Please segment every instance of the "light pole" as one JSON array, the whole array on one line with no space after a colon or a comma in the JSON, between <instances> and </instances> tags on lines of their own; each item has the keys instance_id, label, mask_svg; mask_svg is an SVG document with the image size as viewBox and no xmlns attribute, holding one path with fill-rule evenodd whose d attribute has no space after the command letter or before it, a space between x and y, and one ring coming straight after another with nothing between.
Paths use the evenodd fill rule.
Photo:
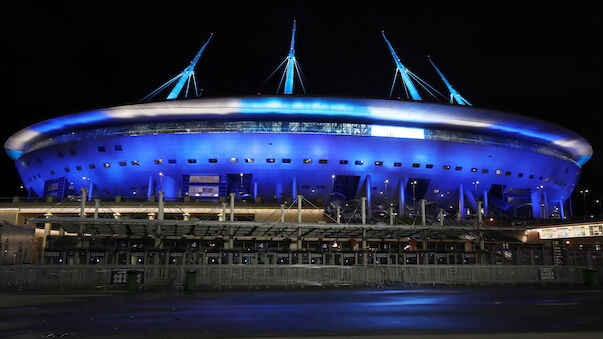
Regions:
<instances>
[{"instance_id":1,"label":"light pole","mask_svg":"<svg viewBox=\"0 0 603 339\"><path fill-rule=\"evenodd\" d=\"M416 187L417 181L415 180L410 184L412 184L413 192L413 212L416 207Z\"/></svg>"},{"instance_id":2,"label":"light pole","mask_svg":"<svg viewBox=\"0 0 603 339\"><path fill-rule=\"evenodd\" d=\"M334 188L335 175L331 175L331 181L332 191Z\"/></svg>"},{"instance_id":3,"label":"light pole","mask_svg":"<svg viewBox=\"0 0 603 339\"><path fill-rule=\"evenodd\" d=\"M163 172L159 172L160 180L159 191L163 191L162 182L164 173L163 175Z\"/></svg>"},{"instance_id":4,"label":"light pole","mask_svg":"<svg viewBox=\"0 0 603 339\"><path fill-rule=\"evenodd\" d=\"M386 196L387 194L387 186L389 182L390 181L386 179L384 182L384 189Z\"/></svg>"},{"instance_id":5,"label":"light pole","mask_svg":"<svg viewBox=\"0 0 603 339\"><path fill-rule=\"evenodd\" d=\"M580 190L580 194L584 195L583 196L584 206L584 213L585 219L588 214L587 210L586 195L590 191L587 189L583 189L585 190Z\"/></svg>"}]
</instances>

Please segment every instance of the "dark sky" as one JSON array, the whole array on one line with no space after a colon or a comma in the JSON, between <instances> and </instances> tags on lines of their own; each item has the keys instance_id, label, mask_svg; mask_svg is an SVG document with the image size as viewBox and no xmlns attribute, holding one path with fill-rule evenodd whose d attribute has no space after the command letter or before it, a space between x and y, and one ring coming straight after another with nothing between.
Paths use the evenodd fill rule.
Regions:
<instances>
[{"instance_id":1,"label":"dark sky","mask_svg":"<svg viewBox=\"0 0 603 339\"><path fill-rule=\"evenodd\" d=\"M292 18L298 21L296 55L308 82L308 95L386 98L389 92L395 66L379 33L383 29L408 68L443 91L442 84L425 58L429 53L458 91L476 106L501 110L550 121L579 133L593 145L596 154L585 167L581 186L586 185L603 198L603 182L596 177L603 170L598 152L603 149L603 137L598 119L601 114L598 101L601 92L600 17L594 7L555 6L550 2L542 6L526 7L523 3L492 2L479 6L440 6L435 1L424 7L414 7L400 1L395 5L381 5L374 0L370 6L354 7L351 1L325 5L318 2L280 2L273 5L240 5L222 0L223 6L210 7L206 2L149 1L139 2L50 1L30 2L19 1L0 3L0 91L4 109L0 135L2 140L30 124L56 116L136 101L181 71L212 32L216 34L197 67L198 80L207 97L274 93L277 82L262 83L287 54ZM2 196L13 195L19 181L11 160L6 156L0 156Z\"/></svg>"}]
</instances>

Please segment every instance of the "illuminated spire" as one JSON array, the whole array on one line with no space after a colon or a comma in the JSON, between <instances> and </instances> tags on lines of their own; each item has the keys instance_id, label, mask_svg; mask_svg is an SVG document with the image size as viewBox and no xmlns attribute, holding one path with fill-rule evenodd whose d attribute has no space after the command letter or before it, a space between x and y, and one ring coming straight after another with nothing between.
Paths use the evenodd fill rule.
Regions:
<instances>
[{"instance_id":1,"label":"illuminated spire","mask_svg":"<svg viewBox=\"0 0 603 339\"><path fill-rule=\"evenodd\" d=\"M301 76L301 71L298 63L295 56L295 41L296 23L294 19L293 24L290 47L289 52L287 56L271 74L267 79L271 78L286 62L285 68L277 89L277 94L280 89L284 78L285 82L283 94L289 95L293 94L293 90L295 74L297 71L298 78L302 87L304 94L306 93L304 85Z\"/></svg>"},{"instance_id":2,"label":"illuminated spire","mask_svg":"<svg viewBox=\"0 0 603 339\"><path fill-rule=\"evenodd\" d=\"M430 55L428 58L431 63L441 78L444 83L447 87L450 93L450 103L453 104L455 100L459 105L466 105L473 106L457 92L448 81L431 59Z\"/></svg>"},{"instance_id":3,"label":"illuminated spire","mask_svg":"<svg viewBox=\"0 0 603 339\"><path fill-rule=\"evenodd\" d=\"M410 97L414 100L422 100L422 99L417 90L409 75L410 71L404 66L390 43L386 37L384 31L382 31L382 35L389 48L396 65L396 71L395 75L394 82L390 91L390 98L392 93L396 78L398 73L400 73L404 87L410 93Z\"/></svg>"},{"instance_id":4,"label":"illuminated spire","mask_svg":"<svg viewBox=\"0 0 603 339\"><path fill-rule=\"evenodd\" d=\"M167 99L176 99L180 93L186 83L186 89L185 96L187 98L191 79L192 78L195 89L196 95L199 96L200 92L198 91L196 82L194 69L199 59L203 53L213 36L213 33L211 33L208 39L196 55L189 65L179 74L140 100L141 102L146 101L151 99L160 92L177 80L179 80L174 87L170 92L167 97Z\"/></svg>"}]
</instances>

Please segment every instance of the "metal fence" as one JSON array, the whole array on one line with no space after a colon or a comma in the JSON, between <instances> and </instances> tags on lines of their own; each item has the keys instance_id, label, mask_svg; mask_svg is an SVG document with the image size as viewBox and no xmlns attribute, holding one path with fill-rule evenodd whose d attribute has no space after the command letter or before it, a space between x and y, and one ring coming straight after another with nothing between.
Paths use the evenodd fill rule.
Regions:
<instances>
[{"instance_id":1,"label":"metal fence","mask_svg":"<svg viewBox=\"0 0 603 339\"><path fill-rule=\"evenodd\" d=\"M308 286L379 286L402 283L419 284L479 284L483 285L496 284L555 283L579 284L584 282L584 271L587 267L573 266L505 266L483 265L460 266L440 265L343 266L295 265L230 265L210 266L206 265L170 266L97 266L84 265L64 266L48 266L18 265L0 267L0 289L67 289L124 288L126 281L126 272L133 270L140 272L140 288L166 287L183 288L187 274L194 275L197 286L209 288L245 288L278 287L288 288Z\"/></svg>"}]
</instances>

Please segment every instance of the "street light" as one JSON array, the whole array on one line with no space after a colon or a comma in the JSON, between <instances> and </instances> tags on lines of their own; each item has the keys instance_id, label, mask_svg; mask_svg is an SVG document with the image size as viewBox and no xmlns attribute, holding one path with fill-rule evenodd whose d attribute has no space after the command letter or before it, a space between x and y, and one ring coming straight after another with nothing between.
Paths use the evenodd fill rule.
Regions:
<instances>
[{"instance_id":1,"label":"street light","mask_svg":"<svg viewBox=\"0 0 603 339\"><path fill-rule=\"evenodd\" d=\"M415 180L412 182L411 182L413 190L413 211L416 207L416 187L417 181Z\"/></svg>"},{"instance_id":2,"label":"street light","mask_svg":"<svg viewBox=\"0 0 603 339\"><path fill-rule=\"evenodd\" d=\"M587 211L586 194L590 192L589 191L588 189L583 189L585 190L580 190L580 194L584 195L583 196L584 204L584 214L586 218L587 213L588 215Z\"/></svg>"},{"instance_id":3,"label":"street light","mask_svg":"<svg viewBox=\"0 0 603 339\"><path fill-rule=\"evenodd\" d=\"M387 195L387 185L389 182L390 181L386 179L384 182L384 190Z\"/></svg>"}]
</instances>

